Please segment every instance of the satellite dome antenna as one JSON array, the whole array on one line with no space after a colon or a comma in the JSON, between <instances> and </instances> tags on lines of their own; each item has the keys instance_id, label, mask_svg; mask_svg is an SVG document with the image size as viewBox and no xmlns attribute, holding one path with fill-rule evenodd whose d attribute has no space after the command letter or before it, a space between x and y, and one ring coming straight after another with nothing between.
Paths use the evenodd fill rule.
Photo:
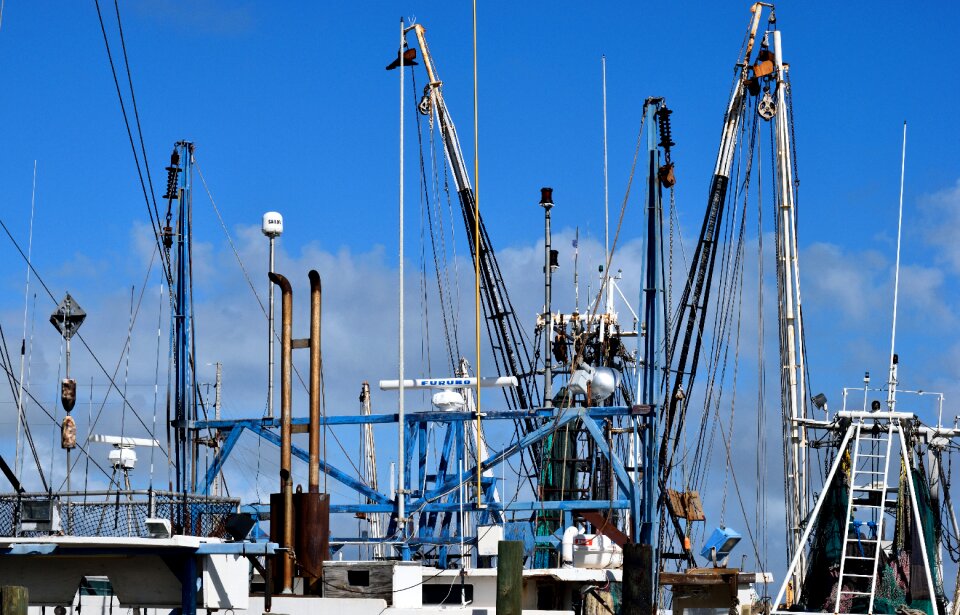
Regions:
<instances>
[{"instance_id":1,"label":"satellite dome antenna","mask_svg":"<svg viewBox=\"0 0 960 615\"><path fill-rule=\"evenodd\" d=\"M269 283L268 336L268 385L266 418L273 418L274 384L274 343L275 339L274 328L275 315L274 284ZM283 217L279 212L270 211L263 214L261 231L269 240L269 258L268 273L274 272L275 256L275 239L283 233Z\"/></svg>"}]
</instances>

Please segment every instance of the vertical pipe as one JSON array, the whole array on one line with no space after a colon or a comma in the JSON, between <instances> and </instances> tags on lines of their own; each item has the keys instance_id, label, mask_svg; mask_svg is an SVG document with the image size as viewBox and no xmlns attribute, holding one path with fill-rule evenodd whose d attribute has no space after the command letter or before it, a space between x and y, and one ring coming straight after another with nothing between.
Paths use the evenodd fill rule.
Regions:
<instances>
[{"instance_id":1,"label":"vertical pipe","mask_svg":"<svg viewBox=\"0 0 960 615\"><path fill-rule=\"evenodd\" d=\"M309 474L308 482L310 494L319 492L319 455L320 429L319 424L320 410L320 329L322 288L320 276L316 270L311 270L308 274L311 290L311 314L309 347L310 351L309 376Z\"/></svg>"},{"instance_id":2,"label":"vertical pipe","mask_svg":"<svg viewBox=\"0 0 960 615\"><path fill-rule=\"evenodd\" d=\"M543 400L546 407L552 406L552 345L553 337L552 314L552 279L551 256L552 239L551 230L551 210L553 206L552 188L542 187L540 205L544 208L545 218L544 285L545 294L544 305L544 393Z\"/></svg>"},{"instance_id":3,"label":"vertical pipe","mask_svg":"<svg viewBox=\"0 0 960 615\"><path fill-rule=\"evenodd\" d=\"M292 288L286 277L270 271L269 280L281 288L282 297L281 312L281 447L280 473L281 491L283 502L283 513L281 539L281 548L285 549L281 559L282 593L292 593L293 579L293 514L291 460L292 427L291 423L292 365Z\"/></svg>"},{"instance_id":4,"label":"vertical pipe","mask_svg":"<svg viewBox=\"0 0 960 615\"><path fill-rule=\"evenodd\" d=\"M274 288L272 282L269 286L268 331L268 387L267 410L267 418L273 419L274 414L274 341L275 336L274 329L275 313ZM275 262L275 237L270 235L269 242L269 272L274 272Z\"/></svg>"}]
</instances>

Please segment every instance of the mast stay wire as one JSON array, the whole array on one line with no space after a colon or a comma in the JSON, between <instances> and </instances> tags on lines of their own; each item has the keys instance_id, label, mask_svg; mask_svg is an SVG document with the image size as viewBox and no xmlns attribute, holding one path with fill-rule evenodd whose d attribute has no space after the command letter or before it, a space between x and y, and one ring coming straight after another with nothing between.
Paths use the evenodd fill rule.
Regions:
<instances>
[{"instance_id":1,"label":"mast stay wire","mask_svg":"<svg viewBox=\"0 0 960 615\"><path fill-rule=\"evenodd\" d=\"M676 464L674 459L679 448L683 441L682 437L688 405L687 401L680 401L677 405L676 417L671 417L670 423L674 423L668 434L665 428L660 454L663 461L661 468L661 487L666 488L669 477ZM695 374L702 350L701 343L701 337L697 336L696 344L692 353L692 368L688 369L691 376ZM712 283L712 267L710 276L704 280L706 297L708 298ZM691 282L688 278L680 304L684 303ZM692 392L694 381L692 377L686 384L686 390ZM741 120L747 109L747 105L743 103L740 107ZM728 192L735 190L736 182L730 182L727 188ZM675 339L670 346L675 346L679 330L674 330ZM702 316L699 320L701 324L696 326L702 336ZM684 306L680 305L678 309L683 310ZM719 234L719 230L714 232ZM675 382L673 388L677 386Z\"/></svg>"},{"instance_id":2,"label":"mast stay wire","mask_svg":"<svg viewBox=\"0 0 960 615\"><path fill-rule=\"evenodd\" d=\"M752 145L756 131L756 114L751 114L754 119L750 126L750 136L746 167L742 175L743 147L739 148L736 178L744 177L743 182L734 182L732 192L733 209L725 224L724 251L719 280L721 294L715 308L713 339L711 343L711 352L708 358L708 377L707 392L698 443L695 450L703 452L706 443L706 455L694 455L693 483L703 486L711 457L717 424L713 422L709 441L704 441L709 412L706 405L713 403L712 398L722 351L723 355L723 365L720 375L720 382L715 404L719 405L723 392L731 333L730 322L732 315L735 288L739 286L740 297L737 317L738 339L737 362L739 355L739 325L742 315L743 260L747 201L749 197L751 171L753 166L754 154ZM734 251L733 234L740 201L738 193L743 193L743 205L740 209L740 219L738 240ZM747 129L746 124L741 124L741 141Z\"/></svg>"},{"instance_id":3,"label":"mast stay wire","mask_svg":"<svg viewBox=\"0 0 960 615\"><path fill-rule=\"evenodd\" d=\"M43 405L31 391L29 387L25 386L23 390L27 396L53 423L58 428L62 427L62 423L58 421L54 415ZM112 475L105 470L92 456L85 447L78 443L76 447L101 471L111 484L119 486L119 484ZM7 374L8 378L12 378L18 386L20 382L16 379L16 375L12 372L6 364L0 361L0 368ZM45 486L43 491L49 491L49 488Z\"/></svg>"},{"instance_id":4,"label":"mast stay wire","mask_svg":"<svg viewBox=\"0 0 960 615\"><path fill-rule=\"evenodd\" d=\"M765 346L764 342L765 334L764 305L765 279L763 261L763 197L761 140L758 133L755 137L758 158L760 162L757 166L757 230L758 237L757 256L757 279L758 283L757 304L757 364L758 368L757 407L757 433L758 445L756 453L756 526L763 542L762 553L765 562L768 556L767 501L765 496L767 443L766 432L766 395Z\"/></svg>"},{"instance_id":5,"label":"mast stay wire","mask_svg":"<svg viewBox=\"0 0 960 615\"><path fill-rule=\"evenodd\" d=\"M453 305L443 219L439 196L439 174L437 170L433 115L428 108L429 118L431 165L434 181L435 191L434 204L436 208L439 231L434 227L433 210L431 206L425 164L422 120L420 116L425 115L417 100L416 70L411 72L414 107L420 111L416 114L421 191L420 200L426 202L427 218L437 284L438 299L440 303L445 337L445 343L452 373L458 373L459 336L456 313ZM519 477L522 471L533 488L533 473L529 470L526 455L520 454L520 470L514 467L511 461L507 462L513 472ZM422 279L426 277L426 263L423 257L423 209L421 209L421 245ZM522 421L518 419L514 421L514 434L517 439L521 436ZM446 165L444 165L444 186L449 207L450 201L446 172ZM443 263L442 268L437 249L437 238L438 234ZM457 282L457 305L459 308L459 286ZM451 236L455 226L451 221ZM422 295L428 295L424 286ZM454 267L458 266L456 262L454 252ZM451 206L450 215L453 215Z\"/></svg>"},{"instance_id":6,"label":"mast stay wire","mask_svg":"<svg viewBox=\"0 0 960 615\"><path fill-rule=\"evenodd\" d=\"M115 11L119 35L130 94L144 166L146 178L149 185L149 192L155 214L159 223L159 212L156 201L156 196L152 180L147 153L144 141L132 77L119 9L118 1L114 0Z\"/></svg>"},{"instance_id":7,"label":"mast stay wire","mask_svg":"<svg viewBox=\"0 0 960 615\"><path fill-rule=\"evenodd\" d=\"M433 223L433 217L423 152L422 123L421 117L422 113L416 112L417 135L419 148L419 164L421 191L421 254L423 293L426 297L426 262L424 256L423 209L425 205L435 271L436 275L438 297L440 304L447 352L451 370L455 373L457 366L457 357L454 353L454 345L459 355L459 346L456 334L452 330L448 315L446 297L449 293L449 288L445 294L438 257L436 235ZM415 109L417 105L417 89L415 75L415 71L411 71L412 83L412 91ZM434 174L436 172L435 157L431 148L431 157ZM433 127L431 121L430 132L430 142L432 147L434 142L433 135Z\"/></svg>"},{"instance_id":8,"label":"mast stay wire","mask_svg":"<svg viewBox=\"0 0 960 615\"><path fill-rule=\"evenodd\" d=\"M154 240L159 251L163 254L162 263L168 282L172 280L171 264L161 248L161 235L160 216L153 193L152 181L149 177L146 149L141 149L150 185L149 191L147 183L144 179L144 170L141 165L122 92L100 7L99 0L94 0L107 55L115 86L126 130L148 214L154 234ZM129 71L129 64L125 48L125 42L123 42L124 58L127 69L128 80L131 90L132 103L137 119L137 128L142 148L143 140L135 98L133 94L132 77ZM117 6L117 16L119 25L119 10ZM120 30L121 41L123 41L122 28Z\"/></svg>"},{"instance_id":9,"label":"mast stay wire","mask_svg":"<svg viewBox=\"0 0 960 615\"><path fill-rule=\"evenodd\" d=\"M157 415L158 411L159 381L159 376L162 322L163 310L163 290L164 286L161 282L159 286L158 323L157 326L157 345L155 365L154 399L153 402L153 422L154 432L156 432ZM150 453L150 458L149 487L153 489L155 452L154 449L158 446L152 446Z\"/></svg>"},{"instance_id":10,"label":"mast stay wire","mask_svg":"<svg viewBox=\"0 0 960 615\"><path fill-rule=\"evenodd\" d=\"M221 226L223 231L246 281L258 304L265 318L268 317L266 308L257 291L237 249L203 174L195 153L190 155L194 166ZM335 441L355 471L359 471L334 430L332 428L330 432ZM304 391L309 391L307 386L298 367L294 363L293 370ZM275 332L275 337L279 341L279 332Z\"/></svg>"},{"instance_id":11,"label":"mast stay wire","mask_svg":"<svg viewBox=\"0 0 960 615\"><path fill-rule=\"evenodd\" d=\"M154 246L144 279L143 285L136 303L128 329L126 338L115 366L112 377L108 375L112 383L116 381L120 368L124 361L124 356L128 357L129 349L132 343L132 330L137 320L142 302L152 270L153 264L157 254L156 246ZM112 391L110 387L108 387L100 404L97 413L88 429L91 435L98 423ZM156 439L156 431L155 420L153 430L147 427L143 420L138 417L137 418L153 439ZM75 469L81 460L77 457L70 466L71 472ZM125 409L128 405L133 410L132 404L127 403L121 407L121 417L125 417ZM123 400L126 400L126 390L121 391L117 388ZM61 490L65 484L65 478L61 485Z\"/></svg>"},{"instance_id":12,"label":"mast stay wire","mask_svg":"<svg viewBox=\"0 0 960 615\"><path fill-rule=\"evenodd\" d=\"M23 331L20 358L20 380L23 381L27 324L29 300L30 278L30 270L28 266L25 275L24 310L23 315ZM22 390L15 393L14 397L17 401L18 419L15 443L14 473L19 476L21 464L20 453L20 435L24 422L22 399ZM33 176L31 196L31 207L27 254L28 262L32 257L32 249L36 194L37 172L37 162L35 158L33 168ZM2 12L2 5L0 5L0 12Z\"/></svg>"},{"instance_id":13,"label":"mast stay wire","mask_svg":"<svg viewBox=\"0 0 960 615\"><path fill-rule=\"evenodd\" d=\"M12 375L13 375L12 364L4 332L0 323L0 342L2 346L1 350L3 359L0 363L3 367L12 391L14 398L18 400L22 399L22 393L23 389ZM24 420L23 425L24 436L29 446L43 484L46 491L47 489L46 480L39 457L28 422ZM17 443L17 457L20 457L19 450L19 443ZM20 477L19 472L17 472L18 481Z\"/></svg>"}]
</instances>

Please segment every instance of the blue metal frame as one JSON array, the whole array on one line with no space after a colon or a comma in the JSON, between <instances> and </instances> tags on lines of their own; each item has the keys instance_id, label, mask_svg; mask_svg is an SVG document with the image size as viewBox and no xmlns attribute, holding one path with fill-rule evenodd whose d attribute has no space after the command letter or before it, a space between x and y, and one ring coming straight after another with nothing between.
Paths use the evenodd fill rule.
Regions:
<instances>
[{"instance_id":1,"label":"blue metal frame","mask_svg":"<svg viewBox=\"0 0 960 615\"><path fill-rule=\"evenodd\" d=\"M474 413L433 411L407 413L405 417L407 469L412 474L415 463L417 483L406 496L408 515L420 518L421 533L414 537L395 538L397 502L323 459L320 460L320 470L364 497L368 503L331 504L331 513L391 513L391 519L386 538L368 537L333 537L332 542L400 544L402 557L411 557L410 547L425 545L438 546L440 565L446 565L449 545L475 543L475 538L464 536L455 514L460 511L481 514L481 522L502 522L504 512L512 511L559 510L569 517L571 512L581 510L630 510L633 518L639 517L641 492L621 460L611 450L599 422L606 419L631 415L631 409L623 406L585 408L491 411L483 413L483 421L540 418L544 424L481 461L479 473L490 470L573 421L581 420L602 455L608 459L616 477L620 493L610 500L583 500L499 502L492 501L497 479L485 476L481 483L485 502L468 501L460 502L459 485L476 477L478 469L475 463L466 466L463 436L466 421L475 420ZM245 429L275 445L279 445L279 419L207 420L191 422L190 427L198 430L215 428L227 436L203 480L201 491L207 494ZM329 426L398 423L398 414L373 414L369 415L321 417L320 424ZM446 426L441 455L434 464L428 458L428 439L434 426ZM309 453L294 445L291 454L307 462ZM269 510L264 504L245 507L261 516ZM294 425L306 425L307 418L294 418Z\"/></svg>"}]
</instances>

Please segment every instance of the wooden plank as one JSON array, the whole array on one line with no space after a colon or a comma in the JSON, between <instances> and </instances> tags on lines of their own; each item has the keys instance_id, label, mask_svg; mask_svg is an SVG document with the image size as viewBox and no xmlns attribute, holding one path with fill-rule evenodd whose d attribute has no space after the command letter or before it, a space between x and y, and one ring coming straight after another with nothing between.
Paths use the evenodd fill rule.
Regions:
<instances>
[{"instance_id":1,"label":"wooden plank","mask_svg":"<svg viewBox=\"0 0 960 615\"><path fill-rule=\"evenodd\" d=\"M379 598L385 600L388 605L392 605L393 583L393 563L363 562L355 565L324 565L323 572L324 595L333 598Z\"/></svg>"},{"instance_id":2,"label":"wooden plank","mask_svg":"<svg viewBox=\"0 0 960 615\"><path fill-rule=\"evenodd\" d=\"M669 489L667 491L667 502L669 510L674 517L684 519L691 521L705 521L706 519L698 491L679 492Z\"/></svg>"},{"instance_id":3,"label":"wooden plank","mask_svg":"<svg viewBox=\"0 0 960 615\"><path fill-rule=\"evenodd\" d=\"M668 507L672 515L677 518L686 518L684 501L681 493L671 489L667 489L667 501Z\"/></svg>"},{"instance_id":4,"label":"wooden plank","mask_svg":"<svg viewBox=\"0 0 960 615\"><path fill-rule=\"evenodd\" d=\"M581 511L582 518L594 526L596 532L600 533L608 537L621 548L625 545L630 542L630 538L616 527L612 521L597 511Z\"/></svg>"},{"instance_id":5,"label":"wooden plank","mask_svg":"<svg viewBox=\"0 0 960 615\"><path fill-rule=\"evenodd\" d=\"M701 502L700 497L697 491L684 492L684 502L686 514L686 519L690 521L705 521L706 519Z\"/></svg>"},{"instance_id":6,"label":"wooden plank","mask_svg":"<svg viewBox=\"0 0 960 615\"><path fill-rule=\"evenodd\" d=\"M691 575L682 573L660 572L659 577L660 585L695 585L699 586L704 585L723 585L727 584L727 580L721 576L707 575Z\"/></svg>"}]
</instances>

